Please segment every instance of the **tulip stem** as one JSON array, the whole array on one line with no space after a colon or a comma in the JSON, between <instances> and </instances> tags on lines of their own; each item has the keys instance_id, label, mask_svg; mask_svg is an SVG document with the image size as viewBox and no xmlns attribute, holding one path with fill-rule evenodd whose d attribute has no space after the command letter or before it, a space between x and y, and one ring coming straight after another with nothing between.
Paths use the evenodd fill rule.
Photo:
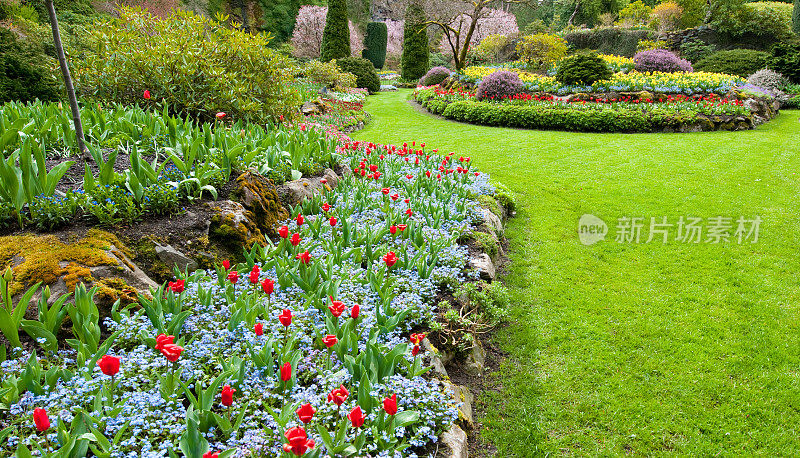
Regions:
<instances>
[{"instance_id":1,"label":"tulip stem","mask_svg":"<svg viewBox=\"0 0 800 458\"><path fill-rule=\"evenodd\" d=\"M109 409L112 409L114 404L113 400L114 398L114 392L113 394L115 384L114 381L114 375L112 375L108 389L108 399Z\"/></svg>"}]
</instances>

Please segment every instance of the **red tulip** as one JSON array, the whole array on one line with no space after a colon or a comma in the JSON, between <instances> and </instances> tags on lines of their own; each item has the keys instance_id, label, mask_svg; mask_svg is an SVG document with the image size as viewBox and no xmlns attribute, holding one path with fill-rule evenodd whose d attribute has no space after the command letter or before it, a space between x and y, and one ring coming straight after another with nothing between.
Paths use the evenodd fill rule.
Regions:
<instances>
[{"instance_id":1,"label":"red tulip","mask_svg":"<svg viewBox=\"0 0 800 458\"><path fill-rule=\"evenodd\" d=\"M227 278L232 284L236 284L238 282L239 276L237 271L231 271L230 273L229 271Z\"/></svg>"},{"instance_id":2,"label":"red tulip","mask_svg":"<svg viewBox=\"0 0 800 458\"><path fill-rule=\"evenodd\" d=\"M391 198L393 201L397 201L399 198L399 194L393 194L391 197Z\"/></svg>"},{"instance_id":3,"label":"red tulip","mask_svg":"<svg viewBox=\"0 0 800 458\"><path fill-rule=\"evenodd\" d=\"M386 397L383 401L383 407L388 415L395 415L397 412L397 397L394 393L391 398Z\"/></svg>"},{"instance_id":4,"label":"red tulip","mask_svg":"<svg viewBox=\"0 0 800 458\"><path fill-rule=\"evenodd\" d=\"M207 452L203 454L202 458L219 458L219 454L215 452Z\"/></svg>"},{"instance_id":5,"label":"red tulip","mask_svg":"<svg viewBox=\"0 0 800 458\"><path fill-rule=\"evenodd\" d=\"M292 369L291 364L290 362L286 362L281 366L280 370L280 374L281 380L285 382L289 381L292 377Z\"/></svg>"},{"instance_id":6,"label":"red tulip","mask_svg":"<svg viewBox=\"0 0 800 458\"><path fill-rule=\"evenodd\" d=\"M290 241L290 243L294 246L298 246L302 239L301 238L299 233L294 233L291 238Z\"/></svg>"},{"instance_id":7,"label":"red tulip","mask_svg":"<svg viewBox=\"0 0 800 458\"><path fill-rule=\"evenodd\" d=\"M45 409L40 408L36 408L33 413L33 417L35 425L39 432L43 432L49 429L51 425L48 415Z\"/></svg>"},{"instance_id":8,"label":"red tulip","mask_svg":"<svg viewBox=\"0 0 800 458\"><path fill-rule=\"evenodd\" d=\"M297 214L296 220L297 226L302 226L304 223L304 218L302 214L300 213Z\"/></svg>"},{"instance_id":9,"label":"red tulip","mask_svg":"<svg viewBox=\"0 0 800 458\"><path fill-rule=\"evenodd\" d=\"M274 281L268 278L266 278L261 282L262 289L266 294L270 295L273 293L274 289Z\"/></svg>"},{"instance_id":10,"label":"red tulip","mask_svg":"<svg viewBox=\"0 0 800 458\"><path fill-rule=\"evenodd\" d=\"M326 335L322 340L326 347L330 348L335 345L338 341L337 337L334 335Z\"/></svg>"},{"instance_id":11,"label":"red tulip","mask_svg":"<svg viewBox=\"0 0 800 458\"><path fill-rule=\"evenodd\" d=\"M413 177L413 175L411 174L407 174L405 175L407 179L411 180Z\"/></svg>"},{"instance_id":12,"label":"red tulip","mask_svg":"<svg viewBox=\"0 0 800 458\"><path fill-rule=\"evenodd\" d=\"M360 406L355 406L350 412L347 416L351 423L353 427L359 428L364 424L365 418L361 409Z\"/></svg>"},{"instance_id":13,"label":"red tulip","mask_svg":"<svg viewBox=\"0 0 800 458\"><path fill-rule=\"evenodd\" d=\"M229 407L233 404L233 394L237 391L229 386L231 385L225 385L221 392L221 402L224 406Z\"/></svg>"},{"instance_id":14,"label":"red tulip","mask_svg":"<svg viewBox=\"0 0 800 458\"><path fill-rule=\"evenodd\" d=\"M393 225L391 225L389 229L390 234L395 235L397 231L397 226Z\"/></svg>"},{"instance_id":15,"label":"red tulip","mask_svg":"<svg viewBox=\"0 0 800 458\"><path fill-rule=\"evenodd\" d=\"M278 233L281 238L287 238L288 236L288 226L284 226L286 225L279 227Z\"/></svg>"},{"instance_id":16,"label":"red tulip","mask_svg":"<svg viewBox=\"0 0 800 458\"><path fill-rule=\"evenodd\" d=\"M222 266L223 266L225 270L229 270L231 266L231 265L230 261L226 259L222 262Z\"/></svg>"},{"instance_id":17,"label":"red tulip","mask_svg":"<svg viewBox=\"0 0 800 458\"><path fill-rule=\"evenodd\" d=\"M120 366L120 358L108 355L104 355L97 363L101 370L105 375L112 376L116 375L118 373Z\"/></svg>"},{"instance_id":18,"label":"red tulip","mask_svg":"<svg viewBox=\"0 0 800 458\"><path fill-rule=\"evenodd\" d=\"M332 305L328 307L330 308L329 309L334 316L338 318L340 316L341 316L345 309L345 306L343 302L339 301L332 301Z\"/></svg>"},{"instance_id":19,"label":"red tulip","mask_svg":"<svg viewBox=\"0 0 800 458\"><path fill-rule=\"evenodd\" d=\"M423 333L412 333L409 339L411 343L415 345L419 345L425 338L425 334Z\"/></svg>"},{"instance_id":20,"label":"red tulip","mask_svg":"<svg viewBox=\"0 0 800 458\"><path fill-rule=\"evenodd\" d=\"M300 406L296 411L297 415L301 422L308 424L312 420L313 416L316 412L316 411L311 404L307 403Z\"/></svg>"},{"instance_id":21,"label":"red tulip","mask_svg":"<svg viewBox=\"0 0 800 458\"><path fill-rule=\"evenodd\" d=\"M357 304L356 304L352 307L351 312L351 318L355 320L358 318L360 311L360 306Z\"/></svg>"},{"instance_id":22,"label":"red tulip","mask_svg":"<svg viewBox=\"0 0 800 458\"><path fill-rule=\"evenodd\" d=\"M160 348L161 353L165 356L168 361L172 362L176 362L179 358L184 348L175 344L169 343Z\"/></svg>"},{"instance_id":23,"label":"red tulip","mask_svg":"<svg viewBox=\"0 0 800 458\"><path fill-rule=\"evenodd\" d=\"M174 282L169 282L169 287L173 293L178 294L182 293L184 290L185 284L185 280L181 279Z\"/></svg>"},{"instance_id":24,"label":"red tulip","mask_svg":"<svg viewBox=\"0 0 800 458\"><path fill-rule=\"evenodd\" d=\"M297 456L301 456L306 453L308 449L313 449L315 445L314 441L307 438L307 433L302 427L294 427L286 431L284 435L288 442L289 443L283 445L284 452L293 454Z\"/></svg>"},{"instance_id":25,"label":"red tulip","mask_svg":"<svg viewBox=\"0 0 800 458\"><path fill-rule=\"evenodd\" d=\"M292 321L292 314L290 310L285 308L279 317L279 322L286 327L290 326Z\"/></svg>"},{"instance_id":26,"label":"red tulip","mask_svg":"<svg viewBox=\"0 0 800 458\"><path fill-rule=\"evenodd\" d=\"M394 265L395 265L398 259L395 253L391 251L382 257L386 265L390 268Z\"/></svg>"},{"instance_id":27,"label":"red tulip","mask_svg":"<svg viewBox=\"0 0 800 458\"><path fill-rule=\"evenodd\" d=\"M390 193L390 189L388 188L382 188L381 191L384 195L388 195Z\"/></svg>"},{"instance_id":28,"label":"red tulip","mask_svg":"<svg viewBox=\"0 0 800 458\"><path fill-rule=\"evenodd\" d=\"M157 335L155 349L160 351L167 344L173 344L174 342L174 336L170 335L160 334L158 337Z\"/></svg>"},{"instance_id":29,"label":"red tulip","mask_svg":"<svg viewBox=\"0 0 800 458\"><path fill-rule=\"evenodd\" d=\"M321 178L320 181L320 183L324 185L325 184L327 184L327 179L325 178Z\"/></svg>"},{"instance_id":30,"label":"red tulip","mask_svg":"<svg viewBox=\"0 0 800 458\"><path fill-rule=\"evenodd\" d=\"M398 228L401 232L405 230L407 227L407 225L405 224L398 224L397 226Z\"/></svg>"},{"instance_id":31,"label":"red tulip","mask_svg":"<svg viewBox=\"0 0 800 458\"><path fill-rule=\"evenodd\" d=\"M306 264L310 263L311 259L311 256L308 250L305 250L303 253L296 255L296 259L300 259L301 263Z\"/></svg>"},{"instance_id":32,"label":"red tulip","mask_svg":"<svg viewBox=\"0 0 800 458\"><path fill-rule=\"evenodd\" d=\"M257 284L259 281L260 270L256 270L257 265L250 273L249 276L249 280L251 284Z\"/></svg>"},{"instance_id":33,"label":"red tulip","mask_svg":"<svg viewBox=\"0 0 800 458\"><path fill-rule=\"evenodd\" d=\"M324 212L328 212L330 209L331 208L329 204L327 203L325 203L322 205L322 209Z\"/></svg>"},{"instance_id":34,"label":"red tulip","mask_svg":"<svg viewBox=\"0 0 800 458\"><path fill-rule=\"evenodd\" d=\"M336 225L337 223L337 219L333 217L331 217L329 221L329 223L332 227Z\"/></svg>"},{"instance_id":35,"label":"red tulip","mask_svg":"<svg viewBox=\"0 0 800 458\"><path fill-rule=\"evenodd\" d=\"M219 120L223 119L226 115L226 113L224 112L219 112L215 115L218 120Z\"/></svg>"},{"instance_id":36,"label":"red tulip","mask_svg":"<svg viewBox=\"0 0 800 458\"><path fill-rule=\"evenodd\" d=\"M257 336L262 336L263 334L263 324L261 323L256 323L254 327L254 331Z\"/></svg>"},{"instance_id":37,"label":"red tulip","mask_svg":"<svg viewBox=\"0 0 800 458\"><path fill-rule=\"evenodd\" d=\"M149 90L145 90L143 94L143 98L146 100L150 100L151 99L151 95Z\"/></svg>"},{"instance_id":38,"label":"red tulip","mask_svg":"<svg viewBox=\"0 0 800 458\"><path fill-rule=\"evenodd\" d=\"M345 387L342 384L340 387L333 390L328 396L328 401L334 403L339 406L344 403L347 398L349 393Z\"/></svg>"},{"instance_id":39,"label":"red tulip","mask_svg":"<svg viewBox=\"0 0 800 458\"><path fill-rule=\"evenodd\" d=\"M418 345L414 345L414 346L412 350L412 356L417 356L420 350L420 348Z\"/></svg>"}]
</instances>

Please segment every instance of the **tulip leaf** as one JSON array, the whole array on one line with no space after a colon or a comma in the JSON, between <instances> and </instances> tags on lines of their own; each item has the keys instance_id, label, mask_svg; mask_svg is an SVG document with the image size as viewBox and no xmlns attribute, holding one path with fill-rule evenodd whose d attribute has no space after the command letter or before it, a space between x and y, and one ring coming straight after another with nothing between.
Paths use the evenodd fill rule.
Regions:
<instances>
[{"instance_id":1,"label":"tulip leaf","mask_svg":"<svg viewBox=\"0 0 800 458\"><path fill-rule=\"evenodd\" d=\"M405 427L409 425L418 421L420 417L419 412L415 411L404 411L398 412L395 416L395 423L396 427Z\"/></svg>"}]
</instances>

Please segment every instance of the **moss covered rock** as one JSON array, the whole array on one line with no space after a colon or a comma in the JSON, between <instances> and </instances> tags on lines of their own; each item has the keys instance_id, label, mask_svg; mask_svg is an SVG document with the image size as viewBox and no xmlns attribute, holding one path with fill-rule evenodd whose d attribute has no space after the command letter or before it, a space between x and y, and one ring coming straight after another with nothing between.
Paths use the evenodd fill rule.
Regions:
<instances>
[{"instance_id":1,"label":"moss covered rock","mask_svg":"<svg viewBox=\"0 0 800 458\"><path fill-rule=\"evenodd\" d=\"M236 179L236 186L232 193L235 199L243 205L245 209L253 214L254 221L262 233L268 236L276 236L276 223L289 218L289 213L281 204L277 189L271 180L259 174L251 172L245 172Z\"/></svg>"},{"instance_id":2,"label":"moss covered rock","mask_svg":"<svg viewBox=\"0 0 800 458\"><path fill-rule=\"evenodd\" d=\"M209 236L224 245L237 252L241 252L242 247L249 247L257 243L262 245L266 244L266 240L256 221L256 215L237 202L227 200L215 202L209 205L212 212Z\"/></svg>"}]
</instances>

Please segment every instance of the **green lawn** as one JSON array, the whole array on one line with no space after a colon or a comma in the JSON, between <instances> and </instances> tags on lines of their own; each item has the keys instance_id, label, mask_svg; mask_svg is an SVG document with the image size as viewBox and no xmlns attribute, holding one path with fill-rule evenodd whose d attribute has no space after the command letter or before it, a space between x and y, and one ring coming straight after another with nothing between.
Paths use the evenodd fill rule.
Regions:
<instances>
[{"instance_id":1,"label":"green lawn","mask_svg":"<svg viewBox=\"0 0 800 458\"><path fill-rule=\"evenodd\" d=\"M483 436L498 447L500 456L532 456L544 454L605 455L800 455L800 330L798 324L800 213L800 111L788 112L754 131L683 134L590 134L516 130L458 124L417 112L406 101L409 91L370 96L365 107L374 118L355 138L384 143L418 140L442 151L471 156L477 166L517 193L519 210L506 231L512 247L510 272L505 279L514 299L509 327L495 337L509 357L495 376L500 392L479 393L479 401L488 407ZM666 217L674 224L679 217L761 217L758 243L645 243L651 217ZM605 219L610 231L607 239L589 247L578 242L577 222L585 212ZM642 243L618 243L613 240L618 217L646 217Z\"/></svg>"}]
</instances>

